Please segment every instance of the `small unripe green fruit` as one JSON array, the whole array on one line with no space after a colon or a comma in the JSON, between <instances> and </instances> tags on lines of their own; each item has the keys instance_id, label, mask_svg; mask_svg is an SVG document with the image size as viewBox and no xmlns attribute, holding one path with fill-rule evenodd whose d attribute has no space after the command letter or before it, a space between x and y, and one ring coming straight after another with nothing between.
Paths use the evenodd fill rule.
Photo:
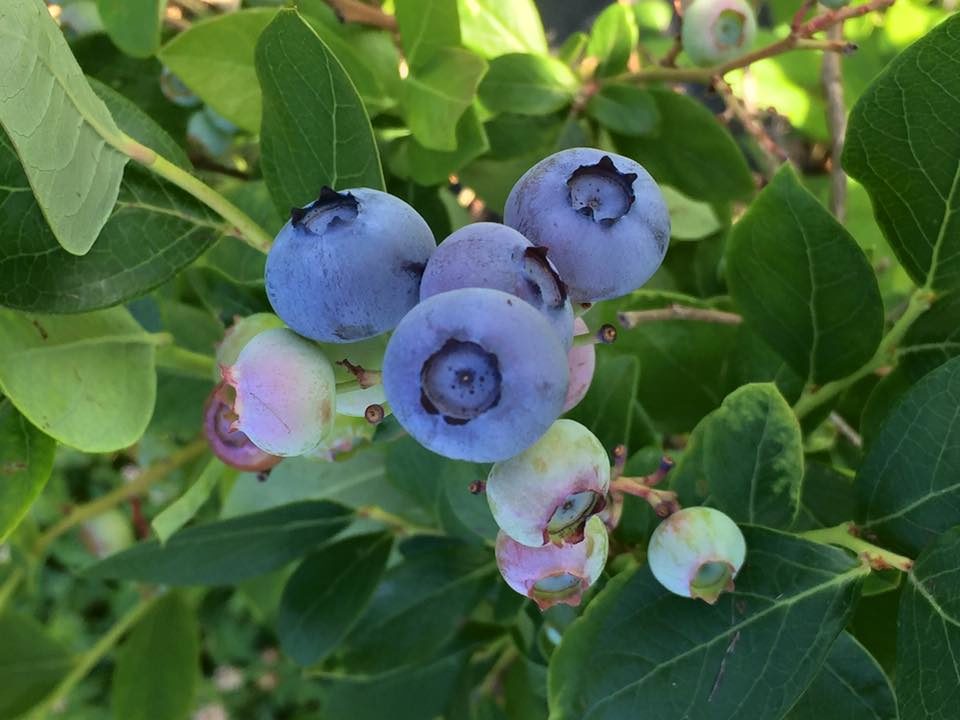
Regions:
<instances>
[{"instance_id":1,"label":"small unripe green fruit","mask_svg":"<svg viewBox=\"0 0 960 720\"><path fill-rule=\"evenodd\" d=\"M756 19L752 6L744 0L694 0L685 11L681 35L684 50L693 63L704 67L724 62L746 52L753 43L756 33Z\"/></svg>"},{"instance_id":2,"label":"small unripe green fruit","mask_svg":"<svg viewBox=\"0 0 960 720\"><path fill-rule=\"evenodd\" d=\"M745 561L746 547L743 535L733 520L719 510L707 507L689 507L676 512L663 521L652 533L648 548L648 562L653 575L666 589L681 596L701 599L711 604L715 603L721 593L733 589L733 580Z\"/></svg>"}]
</instances>

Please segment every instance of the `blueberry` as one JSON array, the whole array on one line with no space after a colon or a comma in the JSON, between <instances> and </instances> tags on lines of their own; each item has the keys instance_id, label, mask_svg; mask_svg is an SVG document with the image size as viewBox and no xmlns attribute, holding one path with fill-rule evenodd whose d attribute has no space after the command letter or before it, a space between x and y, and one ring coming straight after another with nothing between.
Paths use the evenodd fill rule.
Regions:
<instances>
[{"instance_id":1,"label":"blueberry","mask_svg":"<svg viewBox=\"0 0 960 720\"><path fill-rule=\"evenodd\" d=\"M681 36L684 51L693 63L700 66L708 66L727 61L747 51L753 43L756 32L756 21L753 7L745 0L694 0L684 12Z\"/></svg>"},{"instance_id":2,"label":"blueberry","mask_svg":"<svg viewBox=\"0 0 960 720\"><path fill-rule=\"evenodd\" d=\"M572 302L590 302L622 296L636 289L648 280L662 263L670 238L670 219L664 198L653 178L637 163L625 157L591 148L573 148L556 153L536 164L519 179L511 191L506 204L504 221L537 246L545 247L567 286Z\"/></svg>"},{"instance_id":3,"label":"blueberry","mask_svg":"<svg viewBox=\"0 0 960 720\"><path fill-rule=\"evenodd\" d=\"M534 444L519 455L494 464L486 481L486 495L492 514L499 527L516 542L533 547L539 547L551 542L556 544L575 543L582 540L585 522L604 507L610 480L610 464L604 447L588 428L572 420L560 419Z\"/></svg>"},{"instance_id":4,"label":"blueberry","mask_svg":"<svg viewBox=\"0 0 960 720\"><path fill-rule=\"evenodd\" d=\"M224 401L223 396L225 390L224 385L220 385L211 392L205 405L203 429L211 450L215 456L225 464L239 470L249 472L259 472L267 470L279 463L282 458L266 453L252 443L245 433L233 427L237 418L229 404Z\"/></svg>"},{"instance_id":5,"label":"blueberry","mask_svg":"<svg viewBox=\"0 0 960 720\"><path fill-rule=\"evenodd\" d=\"M291 220L281 229L268 255L265 274L267 295L276 313L295 331L314 340L331 343L346 343L369 338L392 329L419 298L420 278L436 245L430 229L417 212L403 201L384 192L362 188L337 193L325 187L317 200L301 209L294 209Z\"/></svg>"},{"instance_id":6,"label":"blueberry","mask_svg":"<svg viewBox=\"0 0 960 720\"><path fill-rule=\"evenodd\" d=\"M160 80L160 86L162 94L169 100L178 106L190 108L198 106L202 102L200 98L194 94L183 82L180 78L167 67L163 66L161 71Z\"/></svg>"},{"instance_id":7,"label":"blueberry","mask_svg":"<svg viewBox=\"0 0 960 720\"><path fill-rule=\"evenodd\" d=\"M235 319L234 323L227 329L222 340L216 349L216 360L219 366L228 366L234 364L241 351L252 338L265 330L284 327L284 323L275 315L271 313L256 313L245 317Z\"/></svg>"},{"instance_id":8,"label":"blueberry","mask_svg":"<svg viewBox=\"0 0 960 720\"><path fill-rule=\"evenodd\" d=\"M705 507L690 507L675 512L662 522L652 533L648 548L648 561L653 575L668 590L683 597L699 598L711 604L715 603L721 592L733 590L733 580L743 564L746 552L745 540L739 528L728 516L716 509Z\"/></svg>"},{"instance_id":9,"label":"blueberry","mask_svg":"<svg viewBox=\"0 0 960 720\"><path fill-rule=\"evenodd\" d=\"M608 555L608 537L606 528L599 516L593 516L585 525L583 541L573 545L531 547L518 543L502 531L498 535L495 547L497 565L504 579L513 590L534 600L542 611L558 603L574 606L579 605L583 592L596 582L603 570Z\"/></svg>"},{"instance_id":10,"label":"blueberry","mask_svg":"<svg viewBox=\"0 0 960 720\"><path fill-rule=\"evenodd\" d=\"M222 368L223 379L234 391L233 412L238 416L231 429L240 429L261 450L276 456L295 456L304 454L316 448L332 428L334 418L335 382L332 366L319 347L285 328L262 331L245 345L234 364Z\"/></svg>"},{"instance_id":11,"label":"blueberry","mask_svg":"<svg viewBox=\"0 0 960 720\"><path fill-rule=\"evenodd\" d=\"M128 548L136 542L132 524L130 518L121 510L117 508L113 508L100 513L82 524L80 528L80 538L87 550L98 559L103 559Z\"/></svg>"},{"instance_id":12,"label":"blueberry","mask_svg":"<svg viewBox=\"0 0 960 720\"><path fill-rule=\"evenodd\" d=\"M465 226L448 236L437 248L427 265L420 288L421 300L449 290L472 287L492 288L510 293L528 302L542 312L552 324L566 349L572 346L573 311L564 284L543 248L536 247L514 229L497 223L482 222Z\"/></svg>"},{"instance_id":13,"label":"blueberry","mask_svg":"<svg viewBox=\"0 0 960 720\"><path fill-rule=\"evenodd\" d=\"M549 321L529 304L505 292L484 288L465 288L434 295L418 305L399 323L388 344L383 367L383 382L387 399L399 423L426 448L450 458L489 463L511 457L533 444L559 416L567 390L567 356Z\"/></svg>"},{"instance_id":14,"label":"blueberry","mask_svg":"<svg viewBox=\"0 0 960 720\"><path fill-rule=\"evenodd\" d=\"M596 360L595 344L588 344L572 347L568 352L569 386L563 409L564 414L577 405L584 398L590 387L595 370ZM574 336L584 335L589 332L589 328L581 318L576 318L574 324Z\"/></svg>"}]
</instances>

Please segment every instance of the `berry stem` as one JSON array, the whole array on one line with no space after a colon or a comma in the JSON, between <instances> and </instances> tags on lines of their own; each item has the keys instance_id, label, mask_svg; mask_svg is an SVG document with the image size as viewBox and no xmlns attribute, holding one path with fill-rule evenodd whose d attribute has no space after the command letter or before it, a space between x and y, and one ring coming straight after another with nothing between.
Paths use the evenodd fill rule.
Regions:
<instances>
[{"instance_id":1,"label":"berry stem","mask_svg":"<svg viewBox=\"0 0 960 720\"><path fill-rule=\"evenodd\" d=\"M609 324L603 324L596 332L579 335L573 338L573 347L579 347L600 344L611 344L616 341L617 333L616 328Z\"/></svg>"},{"instance_id":2,"label":"berry stem","mask_svg":"<svg viewBox=\"0 0 960 720\"><path fill-rule=\"evenodd\" d=\"M626 329L632 329L641 324L673 320L684 320L733 325L737 325L743 323L743 318L739 314L718 310L685 306L673 303L664 308L647 310L621 312L617 314L618 322Z\"/></svg>"},{"instance_id":3,"label":"berry stem","mask_svg":"<svg viewBox=\"0 0 960 720\"><path fill-rule=\"evenodd\" d=\"M212 188L191 174L127 135L120 141L117 148L153 172L181 188L216 212L233 226L233 234L257 250L267 253L272 243L272 239L256 222Z\"/></svg>"},{"instance_id":4,"label":"berry stem","mask_svg":"<svg viewBox=\"0 0 960 720\"><path fill-rule=\"evenodd\" d=\"M894 568L908 573L913 567L913 560L909 558L881 548L858 537L858 531L853 522L846 522L833 527L809 531L800 533L800 537L816 542L844 547L856 553L874 570L882 570Z\"/></svg>"},{"instance_id":5,"label":"berry stem","mask_svg":"<svg viewBox=\"0 0 960 720\"><path fill-rule=\"evenodd\" d=\"M675 492L656 489L644 483L642 478L621 477L610 483L610 493L622 493L634 495L641 498L649 504L658 516L665 517L681 509Z\"/></svg>"},{"instance_id":6,"label":"berry stem","mask_svg":"<svg viewBox=\"0 0 960 720\"><path fill-rule=\"evenodd\" d=\"M794 412L798 419L802 419L814 410L830 400L864 377L877 370L890 362L894 352L913 322L929 308L934 298L934 294L929 288L921 288L914 291L910 297L905 311L883 338L871 360L856 371L844 378L827 383L813 392L804 392L794 406Z\"/></svg>"}]
</instances>

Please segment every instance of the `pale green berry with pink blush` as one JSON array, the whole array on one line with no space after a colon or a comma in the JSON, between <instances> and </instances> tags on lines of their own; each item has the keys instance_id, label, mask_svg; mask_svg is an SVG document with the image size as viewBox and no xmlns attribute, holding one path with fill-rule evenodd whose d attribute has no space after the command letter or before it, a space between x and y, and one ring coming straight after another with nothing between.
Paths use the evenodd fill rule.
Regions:
<instances>
[{"instance_id":1,"label":"pale green berry with pink blush","mask_svg":"<svg viewBox=\"0 0 960 720\"><path fill-rule=\"evenodd\" d=\"M606 563L608 552L608 537L606 527L599 517L593 515L584 526L583 540L575 544L555 545L549 544L542 547L531 547L518 543L502 531L498 535L495 548L496 561L501 574L508 585L517 592L532 599L542 611L559 603L575 606L579 605L584 592L598 580Z\"/></svg>"},{"instance_id":2,"label":"pale green berry with pink blush","mask_svg":"<svg viewBox=\"0 0 960 720\"><path fill-rule=\"evenodd\" d=\"M275 328L259 333L243 347L235 363L221 368L225 383L234 390L233 411L237 418L234 429L240 430L260 449L272 455L284 457L303 455L315 449L332 429L334 420L336 384L332 365L318 346L286 328Z\"/></svg>"},{"instance_id":3,"label":"pale green berry with pink blush","mask_svg":"<svg viewBox=\"0 0 960 720\"><path fill-rule=\"evenodd\" d=\"M748 51L753 44L756 33L756 20L753 8L746 0L694 0L684 11L681 35L682 44L686 54L694 64L706 67L727 61Z\"/></svg>"},{"instance_id":4,"label":"pale green berry with pink blush","mask_svg":"<svg viewBox=\"0 0 960 720\"><path fill-rule=\"evenodd\" d=\"M494 518L501 530L516 541L527 546L538 547L550 543L558 544L577 542L583 538L584 526L588 519L603 508L610 482L610 465L606 450L589 429L573 420L561 419L555 422L539 440L526 450L510 459L495 463L491 469L485 487L487 500Z\"/></svg>"},{"instance_id":5,"label":"pale green berry with pink blush","mask_svg":"<svg viewBox=\"0 0 960 720\"><path fill-rule=\"evenodd\" d=\"M250 315L246 317L236 317L233 323L226 331L222 340L216 347L217 375L215 379L220 380L220 367L232 365L237 359L242 350L253 337L266 330L286 327L277 315L263 312Z\"/></svg>"},{"instance_id":6,"label":"pale green berry with pink blush","mask_svg":"<svg viewBox=\"0 0 960 720\"><path fill-rule=\"evenodd\" d=\"M655 578L668 590L683 597L699 598L712 605L723 592L733 590L733 582L745 560L746 546L743 534L733 520L719 510L707 507L691 507L677 511L664 520L652 533L648 547L648 563Z\"/></svg>"}]
</instances>

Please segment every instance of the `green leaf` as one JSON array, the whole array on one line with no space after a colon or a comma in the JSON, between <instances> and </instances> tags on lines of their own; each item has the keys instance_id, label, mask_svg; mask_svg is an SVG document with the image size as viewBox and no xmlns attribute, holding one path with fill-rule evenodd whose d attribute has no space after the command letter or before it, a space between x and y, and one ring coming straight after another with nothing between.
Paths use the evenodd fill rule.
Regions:
<instances>
[{"instance_id":1,"label":"green leaf","mask_svg":"<svg viewBox=\"0 0 960 720\"><path fill-rule=\"evenodd\" d=\"M898 716L896 700L889 680L877 662L863 646L845 630L837 637L820 671L801 698L785 716L785 720L820 720L834 717L849 720L895 720Z\"/></svg>"},{"instance_id":2,"label":"green leaf","mask_svg":"<svg viewBox=\"0 0 960 720\"><path fill-rule=\"evenodd\" d=\"M947 719L955 716L960 697L960 657L956 654L960 643L960 528L954 528L942 536L919 555L902 592L897 627L897 659L895 685L902 720L929 720L933 718Z\"/></svg>"},{"instance_id":3,"label":"green leaf","mask_svg":"<svg viewBox=\"0 0 960 720\"><path fill-rule=\"evenodd\" d=\"M388 717L392 720L430 720L442 716L455 684L468 659L468 652L462 651L436 660L376 675L342 676L321 679L324 690L323 718L350 718L354 720L381 720Z\"/></svg>"},{"instance_id":4,"label":"green leaf","mask_svg":"<svg viewBox=\"0 0 960 720\"><path fill-rule=\"evenodd\" d=\"M4 399L0 401L0 544L4 541L23 518L34 500L40 495L52 472L56 442L36 428L21 415L8 400Z\"/></svg>"},{"instance_id":5,"label":"green leaf","mask_svg":"<svg viewBox=\"0 0 960 720\"><path fill-rule=\"evenodd\" d=\"M656 102L660 118L659 131L655 137L631 137L614 133L613 140L618 151L642 164L658 182L670 185L693 198L710 202L724 202L746 199L754 192L754 181L743 155L730 134L705 106L689 97L668 90L652 89L648 91Z\"/></svg>"},{"instance_id":6,"label":"green leaf","mask_svg":"<svg viewBox=\"0 0 960 720\"><path fill-rule=\"evenodd\" d=\"M590 388L583 400L567 415L590 429L608 451L621 444L625 445L629 454L647 446L657 444L657 438L650 419L636 399L641 385L641 364L637 357L628 355L612 356L602 351L597 353L595 370Z\"/></svg>"},{"instance_id":7,"label":"green leaf","mask_svg":"<svg viewBox=\"0 0 960 720\"><path fill-rule=\"evenodd\" d=\"M82 315L68 316L26 315L0 309L0 388L23 415L40 430L66 445L88 452L108 452L123 449L140 439L152 414L155 397L154 341L122 307Z\"/></svg>"},{"instance_id":8,"label":"green leaf","mask_svg":"<svg viewBox=\"0 0 960 720\"><path fill-rule=\"evenodd\" d=\"M113 42L125 53L134 57L143 58L153 55L160 45L162 20L167 0L97 0L97 8L105 29Z\"/></svg>"},{"instance_id":9,"label":"green leaf","mask_svg":"<svg viewBox=\"0 0 960 720\"><path fill-rule=\"evenodd\" d=\"M57 241L70 253L81 256L90 249L110 215L117 198L127 156L115 148L123 143L123 136L106 107L89 86L58 27L41 0L6 0L0 10L0 121L21 160L32 190Z\"/></svg>"},{"instance_id":10,"label":"green leaf","mask_svg":"<svg viewBox=\"0 0 960 720\"><path fill-rule=\"evenodd\" d=\"M856 515L856 499L852 475L847 475L832 467L819 462L805 462L799 515L792 529L796 531L833 527L848 521Z\"/></svg>"},{"instance_id":11,"label":"green leaf","mask_svg":"<svg viewBox=\"0 0 960 720\"><path fill-rule=\"evenodd\" d=\"M736 591L723 595L714 607L671 594L659 585L645 565L614 577L566 632L551 660L549 685L551 720L610 720L643 715L644 719L709 718L780 718L800 696L826 659L833 641L849 619L859 585L869 569L846 552L767 529L750 527L744 529L749 555L736 581Z\"/></svg>"},{"instance_id":12,"label":"green leaf","mask_svg":"<svg viewBox=\"0 0 960 720\"><path fill-rule=\"evenodd\" d=\"M524 115L509 113L502 113L483 124L490 143L489 157L500 160L537 155L539 159L551 154L563 128L564 122L564 115L560 113L547 115Z\"/></svg>"},{"instance_id":13,"label":"green leaf","mask_svg":"<svg viewBox=\"0 0 960 720\"><path fill-rule=\"evenodd\" d=\"M446 49L454 48L461 44L460 28L456 0L395 0L395 13L399 29L401 43L409 66L415 72L428 63L433 63L437 55Z\"/></svg>"},{"instance_id":14,"label":"green leaf","mask_svg":"<svg viewBox=\"0 0 960 720\"><path fill-rule=\"evenodd\" d=\"M695 429L685 451L671 478L671 487L677 491L683 505L708 505L718 508L736 521L788 529L793 523L799 510L804 465L802 432L792 409L772 383L756 383L743 386L727 396L720 407L702 420Z\"/></svg>"},{"instance_id":15,"label":"green leaf","mask_svg":"<svg viewBox=\"0 0 960 720\"><path fill-rule=\"evenodd\" d=\"M166 281L205 251L222 234L223 221L199 201L135 163L125 169L118 199L94 247L81 257L61 249L34 197L8 137L0 130L0 203L6 211L0 216L0 305L36 312L82 312L113 305L140 295ZM179 145L134 104L98 81L90 80L95 91L107 105L122 130L182 168L189 170L189 160Z\"/></svg>"},{"instance_id":16,"label":"green leaf","mask_svg":"<svg viewBox=\"0 0 960 720\"><path fill-rule=\"evenodd\" d=\"M897 372L903 372L910 382L915 382L932 370L938 367L948 360L960 354L960 292L952 292L936 298L931 307L913 322L897 349Z\"/></svg>"},{"instance_id":17,"label":"green leaf","mask_svg":"<svg viewBox=\"0 0 960 720\"><path fill-rule=\"evenodd\" d=\"M325 501L306 501L234 518L192 527L177 532L162 546L156 541L142 542L91 567L87 572L90 576L102 578L119 578L174 585L227 585L279 568L335 535L349 523L352 517L345 507Z\"/></svg>"},{"instance_id":18,"label":"green leaf","mask_svg":"<svg viewBox=\"0 0 960 720\"><path fill-rule=\"evenodd\" d=\"M459 48L440 48L434 52L432 58L417 71L412 72L404 82L403 108L407 123L413 135L420 144L429 149L454 152L457 148L456 130L458 122L475 98L478 86L487 69L487 61L472 52Z\"/></svg>"},{"instance_id":19,"label":"green leaf","mask_svg":"<svg viewBox=\"0 0 960 720\"><path fill-rule=\"evenodd\" d=\"M659 129L660 117L656 102L647 90L631 85L612 83L606 83L589 100L586 107L587 113L610 131L629 136L655 136Z\"/></svg>"},{"instance_id":20,"label":"green leaf","mask_svg":"<svg viewBox=\"0 0 960 720\"><path fill-rule=\"evenodd\" d=\"M480 85L479 92L483 104L494 113L505 112L526 115L541 115L557 111L570 103L577 89L578 81L574 73L567 65L549 56L519 53L512 53L497 57L490 62L489 70Z\"/></svg>"},{"instance_id":21,"label":"green leaf","mask_svg":"<svg viewBox=\"0 0 960 720\"><path fill-rule=\"evenodd\" d=\"M160 599L139 621L121 648L114 671L112 683L112 715L118 720L187 720L194 706L194 698L199 682L199 627L193 609L179 593L171 592Z\"/></svg>"},{"instance_id":22,"label":"green leaf","mask_svg":"<svg viewBox=\"0 0 960 720\"><path fill-rule=\"evenodd\" d=\"M706 414L720 405L726 393L726 360L738 337L737 327L729 325L681 320L666 320L641 324L631 330L620 330L616 343L603 349L599 355L614 354L634 355L639 359L641 376L637 398L661 432L688 432ZM618 324L617 312L663 308L675 303L688 307L709 308L707 303L685 295L640 290L621 300L600 304L590 322Z\"/></svg>"},{"instance_id":23,"label":"green leaf","mask_svg":"<svg viewBox=\"0 0 960 720\"><path fill-rule=\"evenodd\" d=\"M457 149L451 152L432 150L423 146L411 136L402 138L395 142L389 152L388 160L391 172L402 178L410 178L420 185L431 186L447 182L450 174L458 170L475 158L483 154L488 149L489 144L475 107L470 107L464 113L456 127Z\"/></svg>"},{"instance_id":24,"label":"green leaf","mask_svg":"<svg viewBox=\"0 0 960 720\"><path fill-rule=\"evenodd\" d=\"M236 476L236 472L227 467L218 458L211 458L204 467L199 476L184 494L155 517L151 522L151 526L162 544L191 520L206 501L223 478L232 475Z\"/></svg>"},{"instance_id":25,"label":"green leaf","mask_svg":"<svg viewBox=\"0 0 960 720\"><path fill-rule=\"evenodd\" d=\"M353 537L324 547L306 558L286 583L280 604L276 630L282 649L299 664L305 666L321 661L335 650L366 608L384 570L392 545L392 534L382 533Z\"/></svg>"},{"instance_id":26,"label":"green leaf","mask_svg":"<svg viewBox=\"0 0 960 720\"><path fill-rule=\"evenodd\" d=\"M10 612L0 615L0 634L3 638L0 648L0 687L4 688L0 696L0 720L12 720L19 717L49 694L69 671L73 661L66 647L51 637L42 625L31 617Z\"/></svg>"},{"instance_id":27,"label":"green leaf","mask_svg":"<svg viewBox=\"0 0 960 720\"><path fill-rule=\"evenodd\" d=\"M895 58L867 89L851 111L842 162L845 170L865 187L870 195L877 221L901 263L917 283L943 290L960 288L960 138L955 121L960 109L960 17L955 14Z\"/></svg>"},{"instance_id":28,"label":"green leaf","mask_svg":"<svg viewBox=\"0 0 960 720\"><path fill-rule=\"evenodd\" d=\"M714 233L721 229L722 225L711 205L691 199L669 186L663 185L660 188L668 207L671 223L671 238L678 240L698 240Z\"/></svg>"},{"instance_id":29,"label":"green leaf","mask_svg":"<svg viewBox=\"0 0 960 720\"><path fill-rule=\"evenodd\" d=\"M732 297L749 324L779 353L799 375L819 384L846 376L863 366L873 355L883 334L883 307L875 274L855 240L802 185L788 164L775 176L734 227L726 249L727 279Z\"/></svg>"},{"instance_id":30,"label":"green leaf","mask_svg":"<svg viewBox=\"0 0 960 720\"><path fill-rule=\"evenodd\" d=\"M398 666L422 664L451 639L491 584L496 570L490 550L449 538L420 536L413 538L399 546L404 560L386 571L367 609L346 639L345 665L353 671L372 673Z\"/></svg>"},{"instance_id":31,"label":"green leaf","mask_svg":"<svg viewBox=\"0 0 960 720\"><path fill-rule=\"evenodd\" d=\"M606 77L618 74L626 70L629 57L638 40L638 28L631 8L621 3L612 3L603 10L594 22L586 52L586 56L595 58L599 61L596 72L599 77Z\"/></svg>"},{"instance_id":32,"label":"green leaf","mask_svg":"<svg viewBox=\"0 0 960 720\"><path fill-rule=\"evenodd\" d=\"M863 461L856 478L860 519L868 530L907 552L917 552L940 534L960 522L960 416L960 359L954 358L927 375L906 393L882 427Z\"/></svg>"},{"instance_id":33,"label":"green leaf","mask_svg":"<svg viewBox=\"0 0 960 720\"><path fill-rule=\"evenodd\" d=\"M316 33L294 10L281 10L261 35L256 51L256 68L263 95L263 119L261 143L263 173L277 208L283 213L312 201L324 185L340 189L356 187L384 188L384 181L372 128L362 102L344 69Z\"/></svg>"},{"instance_id":34,"label":"green leaf","mask_svg":"<svg viewBox=\"0 0 960 720\"><path fill-rule=\"evenodd\" d=\"M483 496L471 494L469 490L472 483L485 480L489 466L447 459L427 450L411 438L405 437L389 444L386 453L386 465L387 479L392 485L412 499L429 514L433 524L442 528L449 534L474 542L481 539L491 542L496 538L497 529Z\"/></svg>"},{"instance_id":35,"label":"green leaf","mask_svg":"<svg viewBox=\"0 0 960 720\"><path fill-rule=\"evenodd\" d=\"M253 132L259 132L261 120L261 94L254 65L255 49L259 36L276 15L277 11L271 8L251 8L227 14L217 15L193 24L186 30L176 35L159 51L158 56L191 90L221 115L243 129Z\"/></svg>"},{"instance_id":36,"label":"green leaf","mask_svg":"<svg viewBox=\"0 0 960 720\"><path fill-rule=\"evenodd\" d=\"M459 17L463 42L466 47L488 59L512 52L525 52L546 54L548 50L544 29L534 0L458 0Z\"/></svg>"}]
</instances>

